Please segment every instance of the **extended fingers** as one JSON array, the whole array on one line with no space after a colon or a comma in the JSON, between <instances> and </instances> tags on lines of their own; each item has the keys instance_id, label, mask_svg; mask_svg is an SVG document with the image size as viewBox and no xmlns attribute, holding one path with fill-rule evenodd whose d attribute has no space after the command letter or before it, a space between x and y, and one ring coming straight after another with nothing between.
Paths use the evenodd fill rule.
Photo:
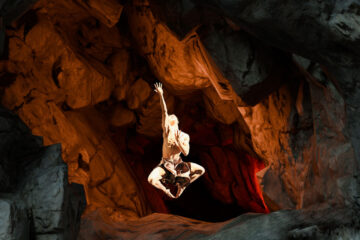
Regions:
<instances>
[{"instance_id":1,"label":"extended fingers","mask_svg":"<svg viewBox=\"0 0 360 240\"><path fill-rule=\"evenodd\" d=\"M162 85L159 81L158 83L155 83L154 86L155 87L154 91L158 93L161 93L162 91Z\"/></svg>"}]
</instances>

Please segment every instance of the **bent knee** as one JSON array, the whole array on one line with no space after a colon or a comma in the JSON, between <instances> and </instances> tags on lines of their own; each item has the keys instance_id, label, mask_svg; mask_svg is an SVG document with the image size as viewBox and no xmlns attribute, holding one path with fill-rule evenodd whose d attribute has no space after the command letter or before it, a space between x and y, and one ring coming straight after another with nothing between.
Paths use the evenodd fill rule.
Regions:
<instances>
[{"instance_id":1,"label":"bent knee","mask_svg":"<svg viewBox=\"0 0 360 240\"><path fill-rule=\"evenodd\" d=\"M154 180L151 174L149 174L147 181L151 184L153 184L153 180Z\"/></svg>"},{"instance_id":2,"label":"bent knee","mask_svg":"<svg viewBox=\"0 0 360 240\"><path fill-rule=\"evenodd\" d=\"M198 174L202 175L203 174L205 173L205 168L198 164L192 163L192 167L191 165L192 170Z\"/></svg>"},{"instance_id":3,"label":"bent knee","mask_svg":"<svg viewBox=\"0 0 360 240\"><path fill-rule=\"evenodd\" d=\"M199 170L201 171L201 175L203 175L205 172L205 168L199 165Z\"/></svg>"},{"instance_id":4,"label":"bent knee","mask_svg":"<svg viewBox=\"0 0 360 240\"><path fill-rule=\"evenodd\" d=\"M150 184L154 185L155 182L159 181L162 177L162 175L166 172L161 168L157 167L149 174L148 179L147 179Z\"/></svg>"}]
</instances>

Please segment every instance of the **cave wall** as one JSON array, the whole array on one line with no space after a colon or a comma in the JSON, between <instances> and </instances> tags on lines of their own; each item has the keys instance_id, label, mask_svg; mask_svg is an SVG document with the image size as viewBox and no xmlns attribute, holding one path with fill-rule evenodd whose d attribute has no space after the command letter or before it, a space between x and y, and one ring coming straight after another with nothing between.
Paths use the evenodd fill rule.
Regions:
<instances>
[{"instance_id":1,"label":"cave wall","mask_svg":"<svg viewBox=\"0 0 360 240\"><path fill-rule=\"evenodd\" d=\"M44 147L43 142L41 137L32 135L30 129L16 116L8 110L1 107L0 110L1 141L0 182L0 239L18 240L19 239L77 239L80 226L80 218L86 205L86 201L83 186L74 183L70 184L68 181L68 169L61 157L61 145L57 144Z\"/></svg>"},{"instance_id":2,"label":"cave wall","mask_svg":"<svg viewBox=\"0 0 360 240\"><path fill-rule=\"evenodd\" d=\"M210 39L207 50L217 63L224 76L229 76L229 82L242 72L236 64L230 65L237 51L225 51L221 45L211 44L219 38L228 45L227 49L234 49L240 41L233 41L243 30L262 43L278 48L278 56L272 55L274 64L281 61L281 51L293 53L294 62L288 61L286 65L291 73L283 73L277 76L287 75L285 82L290 86L299 86L298 89L287 91L281 88L270 94L269 99L260 99L246 107L239 101L235 101L252 134L252 139L256 152L269 161L270 167L262 179L264 194L280 207L306 207L315 203L347 205L351 206L358 202L358 130L356 122L357 110L357 84L359 59L358 52L358 5L356 1L309 2L305 3L294 1L283 3L279 1L271 1L264 3L238 0L232 1L173 1L151 0L150 7L154 14L171 29L178 38L185 41L188 33L195 31L206 39ZM253 61L248 61L251 73L251 66L258 67L256 53ZM260 126L271 126L271 129L266 128L259 134ZM236 91L236 84L241 84L242 79L238 79L235 85L231 83ZM212 30L202 33L203 26ZM226 27L218 27L223 21ZM347 165L342 167L334 167L342 164ZM337 145L332 148L323 147ZM306 96L302 91L308 91ZM305 80L307 84L301 82Z\"/></svg>"},{"instance_id":3,"label":"cave wall","mask_svg":"<svg viewBox=\"0 0 360 240\"><path fill-rule=\"evenodd\" d=\"M170 111L180 116L181 128L190 133L196 160L208 169L201 181L214 199L226 204L234 204L246 211L265 212L282 209L316 209L332 207L355 207L359 202L359 108L358 3L354 1L311 2L307 3L292 1L282 4L277 0L261 3L257 1L172 1L152 0L116 1L40 0L24 15L19 14L32 6L33 1L24 1L18 12L10 10L16 6L7 2L1 9L3 19L0 38L1 46L5 46L0 64L1 74L1 103L20 117L35 135L41 135L45 145L62 144L61 154L68 167L69 181L83 184L85 189L89 222L84 222L84 229L95 220L92 214L104 214L113 221L142 217L154 211L170 213L168 200L146 183L146 176L156 164L156 159L145 163L153 143L161 139L159 98L152 90L152 84L160 80L165 86L165 97ZM300 228L320 221L322 225L330 225L345 216L349 225L353 216L343 212L330 215L328 222L313 218L296 211L269 214L269 219L283 218L288 220L286 227L269 232L275 237L285 238L285 233L293 228L299 227L290 236L304 233ZM225 235L240 234L242 227L237 225L236 230L231 228ZM10 212L9 216L24 216L24 209L19 209L19 214ZM99 231L117 227L99 224ZM221 238L223 232L208 231ZM266 222L267 217L259 217L259 224ZM6 203L1 206L8 209L11 204ZM310 232L326 231L324 227L319 229ZM203 109L190 108L196 104ZM2 182L9 182L5 174Z\"/></svg>"},{"instance_id":4,"label":"cave wall","mask_svg":"<svg viewBox=\"0 0 360 240\"><path fill-rule=\"evenodd\" d=\"M204 184L213 197L223 204L232 204L247 211L268 212L254 174L265 166L253 149L248 130L235 103L242 101L221 73L195 33L188 41L181 41L163 24L158 21L150 10L148 2L135 1L124 6L114 1L92 1L86 4L80 1L38 1L31 9L8 28L8 59L1 62L1 69L12 77L3 89L2 104L17 113L32 130L33 134L43 136L45 145L62 143L62 156L69 168L69 181L83 184L85 188L88 212L99 208L116 218L145 216L152 211L168 212L163 195L159 193L154 194L145 179L155 164L147 167L133 155L143 155L146 144L141 143L141 139L148 142L161 137L159 97L152 91L152 84L158 80L164 82L166 99L170 113L175 112L184 122L181 126L186 131L191 131L192 142L205 152L211 153L199 156L198 162L210 169ZM181 106L195 99L205 110L200 112ZM206 128L192 121L188 113L205 116L197 118ZM129 132L121 129L135 127L135 136L129 137ZM259 77L252 85L259 85L263 78ZM229 163L221 167L220 159ZM214 130L225 124L229 126L222 129ZM222 169L219 174L217 168Z\"/></svg>"},{"instance_id":5,"label":"cave wall","mask_svg":"<svg viewBox=\"0 0 360 240\"><path fill-rule=\"evenodd\" d=\"M253 191L257 203L246 210L264 212L271 209L341 206L351 206L358 201L358 105L358 61L357 50L358 34L356 25L358 3L351 1L342 4L318 2L302 4L291 1L276 10L272 7L276 0L263 5L246 1L207 2L195 1L191 3L155 0L120 3L116 1L66 1L44 0L38 2L25 14L7 27L7 56L0 63L2 74L2 104L16 113L32 130L33 134L44 136L45 146L61 142L63 159L69 166L69 181L84 184L89 211L100 208L116 218L145 216L155 209L164 212L168 210L161 195L155 194L152 201L159 205L148 203L150 188L141 183L149 173L141 169L142 163L129 156L129 152L143 154L147 143L161 135L159 98L152 91L152 84L158 80L164 83L166 100L170 111L184 117L182 127L191 132L196 123L186 120L187 109L179 110L183 104L194 99L204 107L206 131L199 126L192 134L192 142L204 149L198 160L209 170L204 181L216 199L225 202L236 202L240 207L248 204L241 193ZM242 188L243 180L237 179L239 175L243 176L250 169L248 178L256 183L256 172L260 181L262 193L256 184L252 187ZM123 128L135 127L135 136L129 139ZM216 128L225 125L216 136L211 121L216 121ZM307 19L311 32L299 21ZM288 12L295 9L296 14L289 16ZM201 139L200 135L216 137Z\"/></svg>"},{"instance_id":6,"label":"cave wall","mask_svg":"<svg viewBox=\"0 0 360 240\"><path fill-rule=\"evenodd\" d=\"M9 60L2 63L3 70L14 73L16 77L10 86L4 90L2 104L9 109L14 110L32 130L33 134L44 136L44 145L50 145L56 143L62 143L62 157L69 167L69 181L84 184L89 209L101 207L112 213L116 210L121 209L124 216L142 216L149 211L139 186L123 156L111 140L106 125L107 119L91 106L109 98L112 92L125 83L129 75L129 54L127 53L126 42L122 40L118 30L111 31L109 27L102 23L75 2L38 2L28 14L22 17L29 18L33 21L20 22L18 27L9 31ZM134 105L138 104L137 96L133 96L130 90L127 96ZM112 72L112 64L119 64L119 60L122 64ZM92 31L96 24L101 31ZM79 37L76 41L72 38L74 33ZM108 67L103 63L108 58ZM96 47L86 46L90 42ZM136 88L140 84L134 84L131 88ZM84 109L80 111L72 111L80 108Z\"/></svg>"}]
</instances>

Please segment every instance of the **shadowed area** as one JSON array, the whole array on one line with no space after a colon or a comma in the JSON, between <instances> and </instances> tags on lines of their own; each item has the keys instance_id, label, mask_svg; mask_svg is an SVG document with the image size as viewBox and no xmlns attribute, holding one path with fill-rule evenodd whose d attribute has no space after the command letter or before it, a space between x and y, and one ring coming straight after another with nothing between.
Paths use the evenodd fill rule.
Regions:
<instances>
[{"instance_id":1,"label":"shadowed area","mask_svg":"<svg viewBox=\"0 0 360 240\"><path fill-rule=\"evenodd\" d=\"M4 109L0 114L0 239L76 239L80 227L79 239L331 239L337 234L352 234L359 227L360 185L359 175L360 157L360 91L359 78L360 4L356 1L267 1L229 0L225 1L101 0L0 0L0 101ZM188 186L180 199L171 199L147 182L149 174L160 163L162 146L161 109L159 95L153 91L155 83L162 83L168 113L178 116L180 129L190 135L190 154L183 159L205 167L205 174Z\"/></svg>"}]
</instances>

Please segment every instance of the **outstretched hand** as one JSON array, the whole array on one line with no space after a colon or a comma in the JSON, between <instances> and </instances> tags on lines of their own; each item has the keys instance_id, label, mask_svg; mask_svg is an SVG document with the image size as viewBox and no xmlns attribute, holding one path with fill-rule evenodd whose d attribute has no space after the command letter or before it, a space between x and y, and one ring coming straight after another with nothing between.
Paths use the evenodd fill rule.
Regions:
<instances>
[{"instance_id":1,"label":"outstretched hand","mask_svg":"<svg viewBox=\"0 0 360 240\"><path fill-rule=\"evenodd\" d=\"M155 88L155 90L154 91L162 95L163 93L162 84L159 82L154 84Z\"/></svg>"}]
</instances>

